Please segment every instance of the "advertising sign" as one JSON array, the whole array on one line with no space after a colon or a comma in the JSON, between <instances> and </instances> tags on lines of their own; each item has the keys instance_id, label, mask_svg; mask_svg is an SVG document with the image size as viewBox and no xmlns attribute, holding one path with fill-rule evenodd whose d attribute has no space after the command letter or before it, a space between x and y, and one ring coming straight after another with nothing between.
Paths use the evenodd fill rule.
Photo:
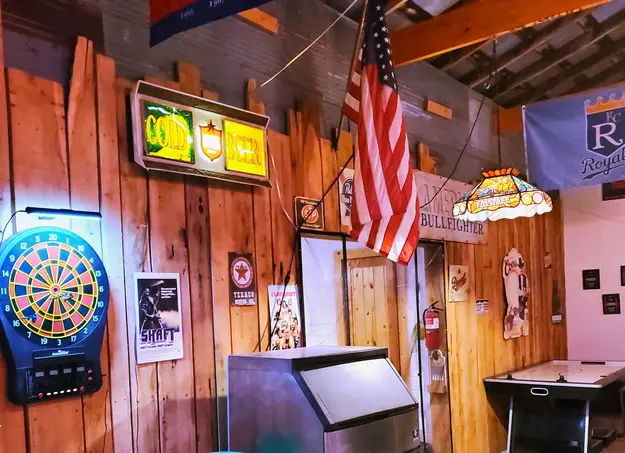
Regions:
<instances>
[{"instance_id":1,"label":"advertising sign","mask_svg":"<svg viewBox=\"0 0 625 453\"><path fill-rule=\"evenodd\" d=\"M269 178L266 139L266 128L270 118L258 114L140 81L131 95L134 133L134 161L149 170L172 172L225 180L238 183L270 187Z\"/></svg>"}]
</instances>

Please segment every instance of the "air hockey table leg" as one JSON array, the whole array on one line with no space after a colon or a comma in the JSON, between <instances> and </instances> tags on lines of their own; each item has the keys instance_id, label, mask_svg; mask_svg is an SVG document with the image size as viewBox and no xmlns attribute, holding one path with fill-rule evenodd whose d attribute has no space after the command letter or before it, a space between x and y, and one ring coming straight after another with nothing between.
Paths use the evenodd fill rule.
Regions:
<instances>
[{"instance_id":1,"label":"air hockey table leg","mask_svg":"<svg viewBox=\"0 0 625 453\"><path fill-rule=\"evenodd\" d=\"M513 395L510 399L508 429L507 449L506 451L507 453L511 453L512 443L513 430L514 404L514 398Z\"/></svg>"}]
</instances>

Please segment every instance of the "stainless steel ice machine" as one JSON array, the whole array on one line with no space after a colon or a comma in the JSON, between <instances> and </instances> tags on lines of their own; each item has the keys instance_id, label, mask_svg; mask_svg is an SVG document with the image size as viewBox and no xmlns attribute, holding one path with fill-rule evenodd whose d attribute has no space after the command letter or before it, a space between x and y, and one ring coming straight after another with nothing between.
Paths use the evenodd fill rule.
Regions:
<instances>
[{"instance_id":1,"label":"stainless steel ice machine","mask_svg":"<svg viewBox=\"0 0 625 453\"><path fill-rule=\"evenodd\" d=\"M230 450L248 453L406 453L419 451L419 426L418 405L388 358L387 348L347 347L312 347L281 351L229 356L228 361L228 396L229 440Z\"/></svg>"}]
</instances>

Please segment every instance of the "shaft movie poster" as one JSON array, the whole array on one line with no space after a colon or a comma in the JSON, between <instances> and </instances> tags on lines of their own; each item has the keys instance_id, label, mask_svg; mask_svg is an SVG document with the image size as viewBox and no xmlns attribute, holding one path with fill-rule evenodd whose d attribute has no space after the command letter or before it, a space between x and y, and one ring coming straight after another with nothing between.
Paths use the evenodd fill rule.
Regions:
<instances>
[{"instance_id":1,"label":"shaft movie poster","mask_svg":"<svg viewBox=\"0 0 625 453\"><path fill-rule=\"evenodd\" d=\"M136 343L137 363L142 364L183 358L183 337L181 317L180 290L179 273L135 273L135 295Z\"/></svg>"}]
</instances>

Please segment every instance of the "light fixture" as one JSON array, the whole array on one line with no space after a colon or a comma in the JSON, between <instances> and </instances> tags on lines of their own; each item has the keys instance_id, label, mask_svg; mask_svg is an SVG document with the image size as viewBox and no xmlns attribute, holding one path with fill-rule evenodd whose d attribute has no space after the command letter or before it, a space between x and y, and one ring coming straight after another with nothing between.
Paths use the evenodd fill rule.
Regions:
<instances>
[{"instance_id":1,"label":"light fixture","mask_svg":"<svg viewBox=\"0 0 625 453\"><path fill-rule=\"evenodd\" d=\"M553 208L552 200L546 193L518 177L520 171L511 167L492 171L483 172L484 179L453 205L453 217L463 220L476 221L512 219L519 217L531 217L535 215L550 212Z\"/></svg>"},{"instance_id":2,"label":"light fixture","mask_svg":"<svg viewBox=\"0 0 625 453\"><path fill-rule=\"evenodd\" d=\"M32 215L37 215L41 217L47 218L64 217L81 218L92 219L101 219L102 217L99 212L88 211L84 211L68 209L56 209L36 207L26 207L24 210L27 214Z\"/></svg>"},{"instance_id":3,"label":"light fixture","mask_svg":"<svg viewBox=\"0 0 625 453\"><path fill-rule=\"evenodd\" d=\"M499 105L493 104L496 110L497 126L498 152L500 169L482 172L484 179L453 205L453 216L459 220L479 221L507 219L512 219L520 217L531 217L537 214L543 214L552 211L553 205L551 198L543 191L519 178L519 171L514 167L502 168L500 121ZM497 97L498 84L496 71L494 75L495 93L493 99ZM496 54L496 39L493 43L493 61L497 61Z\"/></svg>"}]
</instances>

